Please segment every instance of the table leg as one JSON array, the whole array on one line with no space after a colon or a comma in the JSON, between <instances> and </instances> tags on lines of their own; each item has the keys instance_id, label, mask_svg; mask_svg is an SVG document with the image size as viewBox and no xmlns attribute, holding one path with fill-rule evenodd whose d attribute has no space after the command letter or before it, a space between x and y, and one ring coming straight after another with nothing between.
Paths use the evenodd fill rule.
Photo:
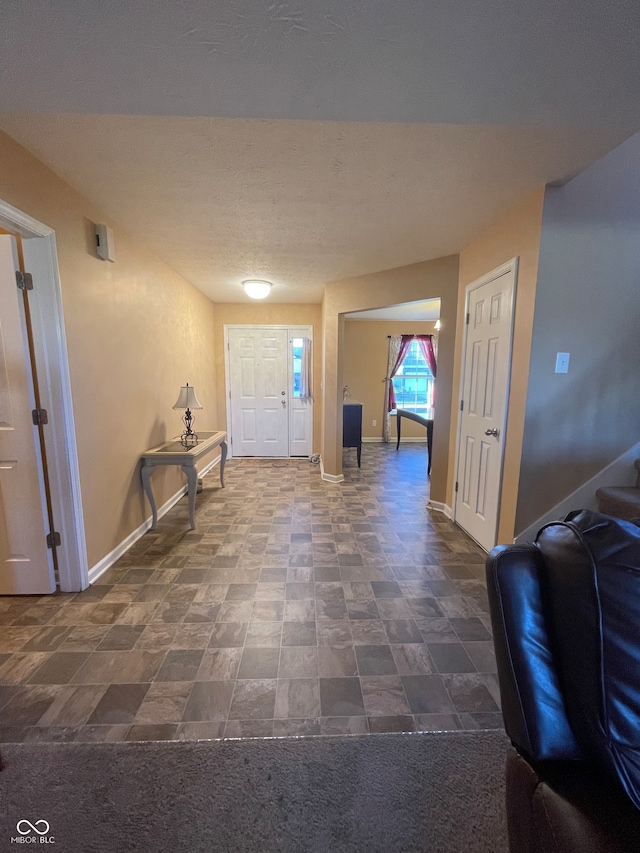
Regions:
<instances>
[{"instance_id":1,"label":"table leg","mask_svg":"<svg viewBox=\"0 0 640 853\"><path fill-rule=\"evenodd\" d=\"M396 414L397 434L397 443L396 450L400 449L399 448L401 435L401 421L402 419L400 414Z\"/></svg>"},{"instance_id":2,"label":"table leg","mask_svg":"<svg viewBox=\"0 0 640 853\"><path fill-rule=\"evenodd\" d=\"M221 448L220 474L221 487L224 487L224 470L227 457L227 445L226 441L222 441L220 446Z\"/></svg>"},{"instance_id":3,"label":"table leg","mask_svg":"<svg viewBox=\"0 0 640 853\"><path fill-rule=\"evenodd\" d=\"M156 529L157 523L157 510L151 487L150 478L155 466L143 462L141 470L141 477L143 488L151 506L152 514L152 523L151 528L152 530Z\"/></svg>"},{"instance_id":4,"label":"table leg","mask_svg":"<svg viewBox=\"0 0 640 853\"><path fill-rule=\"evenodd\" d=\"M191 529L195 529L195 500L197 488L197 471L195 465L183 465L181 467L187 478L188 490L189 518Z\"/></svg>"},{"instance_id":5,"label":"table leg","mask_svg":"<svg viewBox=\"0 0 640 853\"><path fill-rule=\"evenodd\" d=\"M362 446L360 442L357 446L357 464L360 469L361 466L361 450Z\"/></svg>"}]
</instances>

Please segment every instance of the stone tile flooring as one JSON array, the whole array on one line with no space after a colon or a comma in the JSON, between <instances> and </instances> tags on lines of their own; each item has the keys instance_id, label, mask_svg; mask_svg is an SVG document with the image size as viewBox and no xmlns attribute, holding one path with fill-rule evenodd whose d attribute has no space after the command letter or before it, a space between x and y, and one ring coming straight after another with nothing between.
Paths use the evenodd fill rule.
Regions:
<instances>
[{"instance_id":1,"label":"stone tile flooring","mask_svg":"<svg viewBox=\"0 0 640 853\"><path fill-rule=\"evenodd\" d=\"M355 452L345 452L345 483L338 485L322 482L318 466L306 460L230 460L225 471L226 488L221 489L215 468L197 499L197 531L189 531L184 499L89 589L81 593L0 599L0 741L177 739L491 728L502 728L484 578L484 553L443 515L427 510L426 450L423 445L369 445L363 449L361 470L355 466Z\"/></svg>"}]
</instances>

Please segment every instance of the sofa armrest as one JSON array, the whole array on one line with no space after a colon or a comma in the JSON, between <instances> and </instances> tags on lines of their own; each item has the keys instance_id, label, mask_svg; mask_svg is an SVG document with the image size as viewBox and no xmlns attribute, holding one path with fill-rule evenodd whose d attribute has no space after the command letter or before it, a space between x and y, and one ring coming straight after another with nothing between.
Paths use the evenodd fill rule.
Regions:
<instances>
[{"instance_id":1,"label":"sofa armrest","mask_svg":"<svg viewBox=\"0 0 640 853\"><path fill-rule=\"evenodd\" d=\"M560 689L544 612L543 596L539 579L543 559L536 547L525 545L497 546L488 556L486 566L487 584L505 729L514 744L533 760L575 760L583 757L567 719L564 702Z\"/></svg>"}]
</instances>

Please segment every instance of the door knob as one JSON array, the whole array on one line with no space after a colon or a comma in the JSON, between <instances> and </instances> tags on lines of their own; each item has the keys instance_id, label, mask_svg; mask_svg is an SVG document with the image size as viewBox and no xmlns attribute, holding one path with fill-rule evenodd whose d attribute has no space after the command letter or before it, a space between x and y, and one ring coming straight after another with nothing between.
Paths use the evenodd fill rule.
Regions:
<instances>
[{"instance_id":1,"label":"door knob","mask_svg":"<svg viewBox=\"0 0 640 853\"><path fill-rule=\"evenodd\" d=\"M494 427L494 428L485 430L485 435L498 437L499 433L498 429Z\"/></svg>"}]
</instances>

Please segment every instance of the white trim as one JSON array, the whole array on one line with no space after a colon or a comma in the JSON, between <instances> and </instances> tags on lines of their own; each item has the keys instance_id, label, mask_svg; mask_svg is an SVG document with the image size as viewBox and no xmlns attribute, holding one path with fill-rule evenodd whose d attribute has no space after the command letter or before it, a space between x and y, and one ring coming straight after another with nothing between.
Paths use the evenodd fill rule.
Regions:
<instances>
[{"instance_id":1,"label":"white trim","mask_svg":"<svg viewBox=\"0 0 640 853\"><path fill-rule=\"evenodd\" d=\"M62 543L58 550L60 590L67 592L80 591L89 585L87 553L69 367L55 238L55 233L52 229L0 199L0 222L7 230L21 233L28 271L36 273L36 285L29 295L34 327L38 333L35 337L36 357L41 374L41 388L43 403L49 414L49 424L47 428L48 463L54 518Z\"/></svg>"},{"instance_id":2,"label":"white trim","mask_svg":"<svg viewBox=\"0 0 640 853\"><path fill-rule=\"evenodd\" d=\"M200 479L210 472L212 468L219 464L221 460L221 456L219 455L210 462L205 466L198 473L198 479Z\"/></svg>"},{"instance_id":3,"label":"white trim","mask_svg":"<svg viewBox=\"0 0 640 853\"><path fill-rule=\"evenodd\" d=\"M444 503L436 501L429 500L427 504L427 508L439 512L443 513L449 519L453 520L453 512L451 507Z\"/></svg>"},{"instance_id":4,"label":"white trim","mask_svg":"<svg viewBox=\"0 0 640 853\"><path fill-rule=\"evenodd\" d=\"M381 437L367 437L363 436L362 439L362 443L384 443L383 438Z\"/></svg>"},{"instance_id":5,"label":"white trim","mask_svg":"<svg viewBox=\"0 0 640 853\"><path fill-rule=\"evenodd\" d=\"M515 318L515 310L519 260L518 255L507 262L483 275L465 287L464 322L461 370L457 401L462 400L465 377L466 354L468 342L468 326L465 319L468 312L470 296L473 291L510 272L513 280L510 305L510 325L507 358L507 369L504 414L501 430L502 441L500 447L500 471L496 512L496 526L493 537L495 543L499 527L506 442L508 422L508 414L511 380L511 371ZM459 479L459 466L462 425L462 416L458 403L456 407L457 417L457 435L455 453L455 479ZM456 521L457 492L454 492L451 520Z\"/></svg>"},{"instance_id":6,"label":"white trim","mask_svg":"<svg viewBox=\"0 0 640 853\"><path fill-rule=\"evenodd\" d=\"M131 533L117 546L90 569L88 573L89 582L92 584L106 571L151 528L152 520L150 516L136 529ZM164 516L187 492L186 484L158 509L158 519Z\"/></svg>"},{"instance_id":7,"label":"white trim","mask_svg":"<svg viewBox=\"0 0 640 853\"><path fill-rule=\"evenodd\" d=\"M320 456L320 463L321 479L327 482L336 484L344 482L345 478L343 474L333 475L325 473L324 469L323 460Z\"/></svg>"},{"instance_id":8,"label":"white trim","mask_svg":"<svg viewBox=\"0 0 640 853\"><path fill-rule=\"evenodd\" d=\"M577 509L585 509L598 510L598 503L595 490L602 487L619 486L635 486L637 473L633 463L640 457L640 442L633 446L556 505L515 537L514 542L519 544L530 543L534 540L539 529L547 522L564 518L570 512Z\"/></svg>"},{"instance_id":9,"label":"white trim","mask_svg":"<svg viewBox=\"0 0 640 853\"><path fill-rule=\"evenodd\" d=\"M88 575L90 584L94 583L105 572L151 528L152 520L151 515L136 529L131 533L117 546L90 569ZM157 518L161 518L175 506L181 498L187 494L188 486L186 485L180 489L158 509ZM198 480L206 475L214 466L220 462L221 457L219 456L204 467L198 474Z\"/></svg>"}]
</instances>

